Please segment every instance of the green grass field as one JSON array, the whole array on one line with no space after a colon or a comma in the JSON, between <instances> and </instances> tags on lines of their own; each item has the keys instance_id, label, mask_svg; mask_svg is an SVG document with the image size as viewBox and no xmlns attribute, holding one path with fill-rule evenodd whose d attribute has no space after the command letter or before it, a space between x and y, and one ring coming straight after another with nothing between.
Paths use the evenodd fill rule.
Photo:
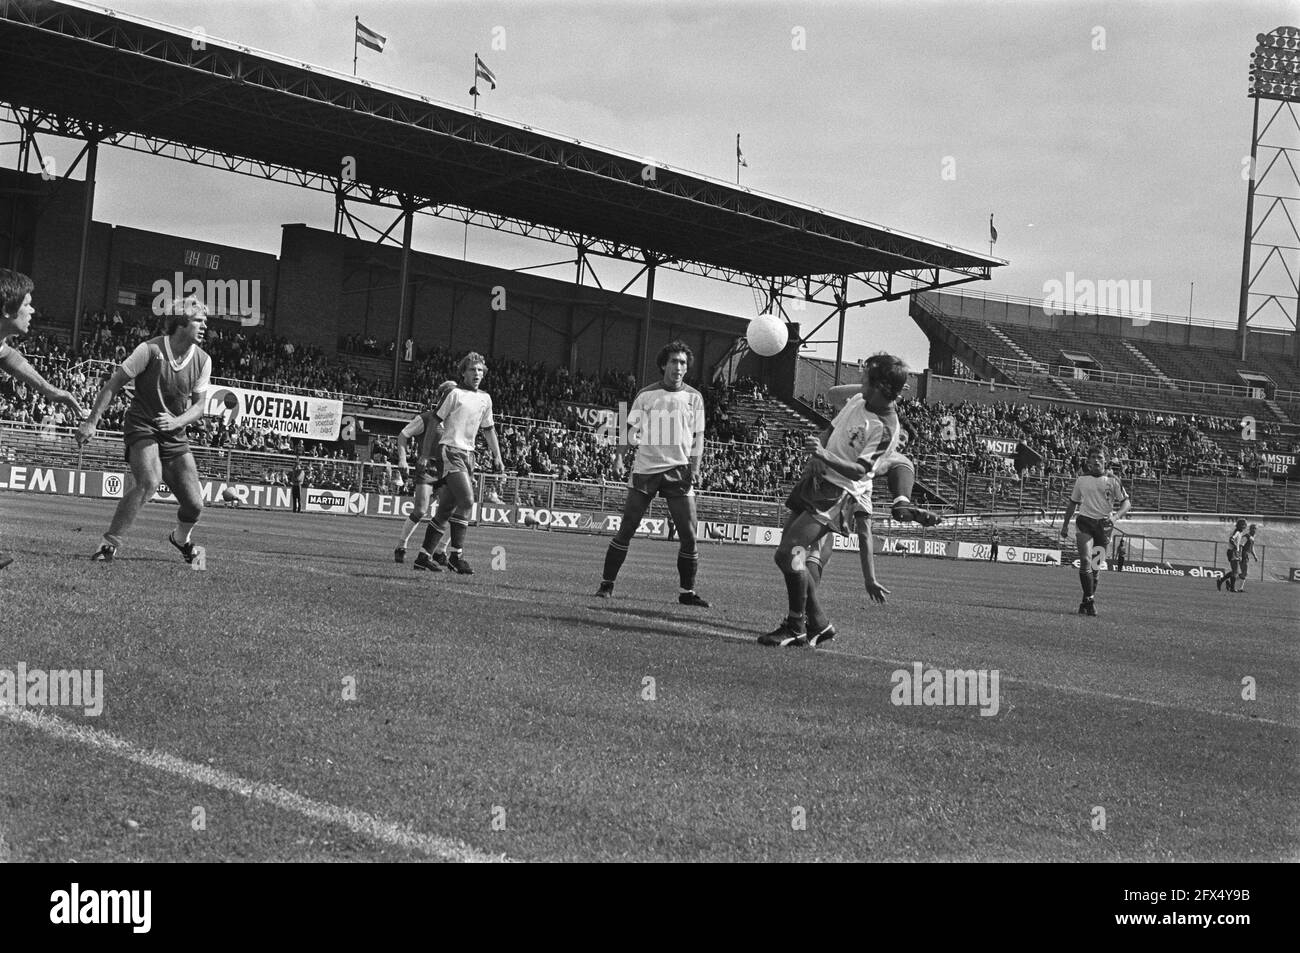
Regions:
<instances>
[{"instance_id":1,"label":"green grass field","mask_svg":"<svg viewBox=\"0 0 1300 953\"><path fill-rule=\"evenodd\" d=\"M868 605L854 554L836 554L823 593L841 636L827 649L762 649L751 640L781 618L785 591L767 548L705 546L699 588L715 609L677 606L673 543L636 541L612 602L594 599L605 538L489 528L470 531L474 577L420 574L392 562L396 521L209 509L195 537L208 548L208 571L191 572L164 541L175 510L151 504L114 565L87 562L112 511L109 502L0 494L0 548L19 557L0 577L0 669L103 669L104 711L96 718L71 708L0 708L0 857L16 861L349 860L1256 860L1299 860L1297 586L1255 583L1241 596L1217 592L1211 581L1104 575L1098 618L1080 617L1074 571L916 559L882 559L889 605ZM891 673L914 663L1000 673L1000 709L893 705ZM1255 680L1257 700L1242 699L1245 677Z\"/></svg>"}]
</instances>

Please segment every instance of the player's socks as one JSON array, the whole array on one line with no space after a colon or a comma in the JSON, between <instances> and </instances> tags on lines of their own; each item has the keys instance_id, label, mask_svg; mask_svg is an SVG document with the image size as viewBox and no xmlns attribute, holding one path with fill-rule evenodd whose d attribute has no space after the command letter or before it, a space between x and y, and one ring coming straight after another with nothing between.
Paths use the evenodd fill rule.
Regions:
<instances>
[{"instance_id":1,"label":"player's socks","mask_svg":"<svg viewBox=\"0 0 1300 953\"><path fill-rule=\"evenodd\" d=\"M122 544L122 539L118 536L107 533L102 536L103 543L115 549L121 548Z\"/></svg>"},{"instance_id":2,"label":"player's socks","mask_svg":"<svg viewBox=\"0 0 1300 953\"><path fill-rule=\"evenodd\" d=\"M695 551L688 553L680 550L677 557L677 567L679 574L679 584L683 592L690 592L694 591L699 559L699 554Z\"/></svg>"},{"instance_id":3,"label":"player's socks","mask_svg":"<svg viewBox=\"0 0 1300 953\"><path fill-rule=\"evenodd\" d=\"M1082 569L1079 572L1079 577L1084 599L1086 599L1093 595L1092 584L1093 578L1090 570Z\"/></svg>"},{"instance_id":4,"label":"player's socks","mask_svg":"<svg viewBox=\"0 0 1300 953\"><path fill-rule=\"evenodd\" d=\"M807 578L805 572L783 571L783 575L787 586L789 613L791 619L803 619L806 613L807 595Z\"/></svg>"},{"instance_id":5,"label":"player's socks","mask_svg":"<svg viewBox=\"0 0 1300 953\"><path fill-rule=\"evenodd\" d=\"M173 538L178 545L183 546L188 545L191 539L191 535L196 523L189 523L178 521L176 530L173 533Z\"/></svg>"},{"instance_id":6,"label":"player's socks","mask_svg":"<svg viewBox=\"0 0 1300 953\"><path fill-rule=\"evenodd\" d=\"M445 532L445 523L442 527L431 521L425 534L421 549L425 553L431 555L434 553Z\"/></svg>"},{"instance_id":7,"label":"player's socks","mask_svg":"<svg viewBox=\"0 0 1300 953\"><path fill-rule=\"evenodd\" d=\"M602 581L613 585L626 558L629 550L628 546L620 543L616 540L611 540L607 548L604 564Z\"/></svg>"},{"instance_id":8,"label":"player's socks","mask_svg":"<svg viewBox=\"0 0 1300 953\"><path fill-rule=\"evenodd\" d=\"M463 547L468 528L468 520L457 517L451 517L449 521L450 525L450 542L448 548L448 557L450 558L453 550L458 553Z\"/></svg>"},{"instance_id":9,"label":"player's socks","mask_svg":"<svg viewBox=\"0 0 1300 953\"><path fill-rule=\"evenodd\" d=\"M407 548L410 538L420 523L420 519L415 518L413 513L412 517L407 520L400 541L399 548L403 549Z\"/></svg>"},{"instance_id":10,"label":"player's socks","mask_svg":"<svg viewBox=\"0 0 1300 953\"><path fill-rule=\"evenodd\" d=\"M828 620L820 605L817 595L817 589L820 583L822 571L822 567L819 553L814 553L807 558L805 565L806 574L805 591L805 611L810 631L820 631L828 626Z\"/></svg>"}]
</instances>

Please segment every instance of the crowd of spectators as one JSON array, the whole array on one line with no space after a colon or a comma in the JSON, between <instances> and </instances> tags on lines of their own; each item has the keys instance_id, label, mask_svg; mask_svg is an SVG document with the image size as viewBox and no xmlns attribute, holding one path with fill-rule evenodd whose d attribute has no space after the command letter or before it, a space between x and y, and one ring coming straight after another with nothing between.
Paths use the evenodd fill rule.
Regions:
<instances>
[{"instance_id":1,"label":"crowd of spectators","mask_svg":"<svg viewBox=\"0 0 1300 953\"><path fill-rule=\"evenodd\" d=\"M946 458L952 470L1012 474L1012 461L985 448L981 436L1020 440L1045 458L1031 473L1072 474L1080 467L1088 445L1100 437L1126 476L1257 475L1261 452L1300 450L1273 425L1260 421L1253 444L1237 439L1240 422L1227 418L1011 403L929 404L905 397L900 404L915 427L916 437L905 449L913 458ZM638 385L632 374L611 372L596 376L512 360L493 360L484 387L493 397L507 474L584 481L619 480L614 448L597 441L583 407L614 408L633 399ZM698 479L701 490L779 495L797 479L803 462L802 437L816 430L775 423L784 405L769 401L764 386L750 378L704 387L709 447ZM261 331L210 322L205 346L220 377L331 396L382 397L387 386L356 372L344 359ZM72 391L84 406L94 400L106 368L86 361L120 361L140 342L160 330L156 318L139 311L87 314L81 347L75 352L50 334L34 333L17 343L55 385ZM207 417L191 428L191 440L199 447L300 456L320 460L358 461L357 445L350 440L326 444L289 438ZM0 419L53 428L71 424L65 412L7 375L0 379ZM399 391L399 399L425 405L441 381L455 378L459 354L437 348L412 356L411 382ZM313 474L314 485L347 488L356 482L357 466ZM366 462L392 464L397 450L392 442L361 452ZM127 402L120 396L101 419L103 429L119 429ZM372 338L346 339L345 349L364 354L382 350ZM384 480L398 483L391 466L384 466Z\"/></svg>"}]
</instances>

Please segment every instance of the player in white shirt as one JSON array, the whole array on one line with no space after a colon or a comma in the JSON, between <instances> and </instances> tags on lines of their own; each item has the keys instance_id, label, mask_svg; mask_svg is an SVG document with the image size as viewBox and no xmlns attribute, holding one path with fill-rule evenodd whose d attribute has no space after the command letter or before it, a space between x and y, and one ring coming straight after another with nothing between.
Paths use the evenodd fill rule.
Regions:
<instances>
[{"instance_id":1,"label":"player in white shirt","mask_svg":"<svg viewBox=\"0 0 1300 953\"><path fill-rule=\"evenodd\" d=\"M83 418L86 412L69 392L55 387L36 371L17 349L7 344L8 337L26 335L35 312L32 303L33 282L26 274L0 267L0 370L42 394L47 401L65 405L77 421ZM0 570L13 563L13 557L0 553Z\"/></svg>"},{"instance_id":2,"label":"player in white shirt","mask_svg":"<svg viewBox=\"0 0 1300 953\"><path fill-rule=\"evenodd\" d=\"M1096 617L1095 596L1098 584L1099 565L1106 553L1114 520L1122 519L1131 507L1131 501L1116 476L1106 471L1107 462L1105 451L1099 443L1088 447L1085 472L1076 479L1060 532L1062 539L1067 538L1071 518L1077 510L1076 531L1076 545L1079 563L1079 577L1084 596L1077 613Z\"/></svg>"},{"instance_id":3,"label":"player in white shirt","mask_svg":"<svg viewBox=\"0 0 1300 953\"><path fill-rule=\"evenodd\" d=\"M1238 592L1244 589L1245 568L1242 559L1247 533L1247 521L1243 519L1237 519L1235 528L1228 538L1227 553L1230 568L1228 574L1219 577L1216 581L1216 586L1221 592L1226 582L1229 592ZM1251 546L1253 552L1253 537L1254 527L1251 531ZM1242 583L1241 589L1237 586L1240 579Z\"/></svg>"},{"instance_id":4,"label":"player in white shirt","mask_svg":"<svg viewBox=\"0 0 1300 953\"><path fill-rule=\"evenodd\" d=\"M664 499L678 536L679 604L707 608L710 604L695 592L699 556L696 547L696 516L693 480L699 469L704 446L705 408L701 393L684 381L693 359L693 350L681 340L674 340L661 349L656 359L664 379L639 390L628 413L628 439L637 446L619 530L607 548L598 598L610 598L636 529L656 495Z\"/></svg>"},{"instance_id":5,"label":"player in white shirt","mask_svg":"<svg viewBox=\"0 0 1300 953\"><path fill-rule=\"evenodd\" d=\"M905 416L895 408L902 431L898 446L888 459L886 472L888 485L892 495L891 516L897 522L916 522L925 528L942 523L942 516L925 508L914 505L910 499L915 479L914 463L901 451L907 442L915 439L915 430ZM831 407L840 408L862 389L856 385L840 385L830 389L826 396Z\"/></svg>"},{"instance_id":6,"label":"player in white shirt","mask_svg":"<svg viewBox=\"0 0 1300 953\"><path fill-rule=\"evenodd\" d=\"M899 358L879 353L866 361L860 394L849 401L820 438L807 437L806 447L813 453L803 476L785 503L794 515L786 524L774 558L786 581L789 614L775 630L758 637L759 644L772 646L821 645L836 635L817 598L819 573L807 570L807 557L819 549L825 537L833 531L846 535L857 530L869 540L862 557L864 574L871 597L880 602L887 591L875 580L870 544L870 498L874 475L886 471L892 453L896 450L901 430L894 403L907 384L907 368Z\"/></svg>"},{"instance_id":7,"label":"player in white shirt","mask_svg":"<svg viewBox=\"0 0 1300 953\"><path fill-rule=\"evenodd\" d=\"M484 358L476 352L470 352L457 365L463 382L449 392L435 412L442 429L437 448L441 477L444 482L438 493L435 509L416 563L418 568L431 569L438 565L433 558L438 545L450 522L450 540L447 552L447 569L462 574L472 574L473 570L463 555L463 546L475 500L473 488L475 441L481 430L492 454L495 472L503 472L504 468L496 432L491 397L479 389L487 371Z\"/></svg>"}]
</instances>

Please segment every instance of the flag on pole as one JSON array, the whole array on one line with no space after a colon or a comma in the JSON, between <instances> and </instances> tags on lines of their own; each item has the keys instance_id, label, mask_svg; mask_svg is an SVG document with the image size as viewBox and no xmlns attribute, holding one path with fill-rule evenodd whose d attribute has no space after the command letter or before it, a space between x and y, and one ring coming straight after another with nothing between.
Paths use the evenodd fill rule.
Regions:
<instances>
[{"instance_id":1,"label":"flag on pole","mask_svg":"<svg viewBox=\"0 0 1300 953\"><path fill-rule=\"evenodd\" d=\"M377 52L382 53L386 38L374 31L364 26L357 19L355 42L367 47Z\"/></svg>"},{"instance_id":2,"label":"flag on pole","mask_svg":"<svg viewBox=\"0 0 1300 953\"><path fill-rule=\"evenodd\" d=\"M741 136L737 133L736 153L737 157L737 161L739 165L747 168L748 164L743 155L740 143Z\"/></svg>"},{"instance_id":3,"label":"flag on pole","mask_svg":"<svg viewBox=\"0 0 1300 953\"><path fill-rule=\"evenodd\" d=\"M998 236L997 231L993 223L993 214L990 215L990 243L996 243Z\"/></svg>"},{"instance_id":4,"label":"flag on pole","mask_svg":"<svg viewBox=\"0 0 1300 953\"><path fill-rule=\"evenodd\" d=\"M489 82L490 88L494 90L496 88L495 75L481 60L477 54L475 54L475 87L478 79L483 79Z\"/></svg>"}]
</instances>

